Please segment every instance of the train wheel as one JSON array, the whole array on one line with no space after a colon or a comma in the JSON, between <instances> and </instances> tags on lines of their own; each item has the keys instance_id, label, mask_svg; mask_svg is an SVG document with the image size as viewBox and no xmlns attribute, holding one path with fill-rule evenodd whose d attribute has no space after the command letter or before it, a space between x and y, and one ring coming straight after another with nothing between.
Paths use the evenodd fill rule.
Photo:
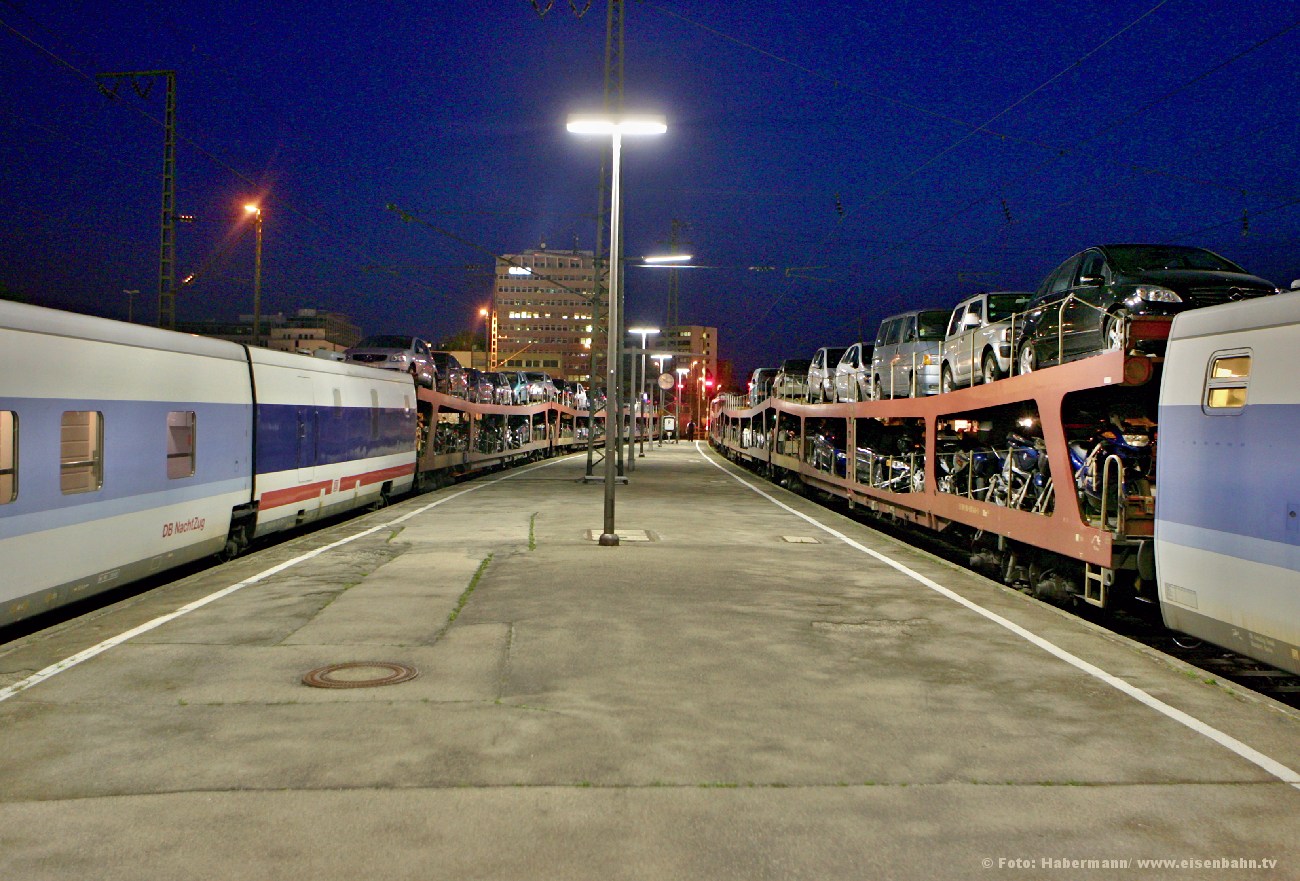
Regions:
<instances>
[{"instance_id":1,"label":"train wheel","mask_svg":"<svg viewBox=\"0 0 1300 881\"><path fill-rule=\"evenodd\" d=\"M249 524L245 523L238 525L233 525L228 535L227 541L223 550L216 555L223 562L227 562L239 556L249 547L250 539Z\"/></svg>"}]
</instances>

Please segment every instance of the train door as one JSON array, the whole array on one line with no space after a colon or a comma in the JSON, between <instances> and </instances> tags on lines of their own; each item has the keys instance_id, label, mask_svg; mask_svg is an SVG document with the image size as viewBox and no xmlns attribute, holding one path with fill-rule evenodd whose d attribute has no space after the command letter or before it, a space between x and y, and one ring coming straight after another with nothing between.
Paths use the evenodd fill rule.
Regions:
<instances>
[{"instance_id":1,"label":"train door","mask_svg":"<svg viewBox=\"0 0 1300 881\"><path fill-rule=\"evenodd\" d=\"M294 405L296 420L296 456L297 478L299 484L311 482L314 478L315 472L317 436L316 411L314 400L314 387L311 377L299 375L294 378L293 383L296 393L293 399L299 402Z\"/></svg>"}]
</instances>

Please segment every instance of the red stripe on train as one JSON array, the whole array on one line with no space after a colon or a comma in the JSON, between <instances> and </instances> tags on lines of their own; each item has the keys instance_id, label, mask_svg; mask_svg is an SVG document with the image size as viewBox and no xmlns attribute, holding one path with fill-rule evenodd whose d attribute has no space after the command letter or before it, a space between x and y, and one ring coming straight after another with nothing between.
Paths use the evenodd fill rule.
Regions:
<instances>
[{"instance_id":1,"label":"red stripe on train","mask_svg":"<svg viewBox=\"0 0 1300 881\"><path fill-rule=\"evenodd\" d=\"M259 498L259 509L263 511L322 497L330 494L354 489L413 474L415 469L414 464L407 464L338 478L336 488L334 480L320 481L263 493Z\"/></svg>"}]
</instances>

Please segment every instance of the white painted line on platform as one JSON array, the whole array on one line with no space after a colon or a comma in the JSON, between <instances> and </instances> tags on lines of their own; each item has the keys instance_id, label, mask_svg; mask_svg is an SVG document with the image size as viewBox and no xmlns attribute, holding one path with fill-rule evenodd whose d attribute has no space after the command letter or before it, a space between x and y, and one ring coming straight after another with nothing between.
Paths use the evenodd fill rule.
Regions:
<instances>
[{"instance_id":1,"label":"white painted line on platform","mask_svg":"<svg viewBox=\"0 0 1300 881\"><path fill-rule=\"evenodd\" d=\"M469 493L550 465L562 460L552 459L534 466L484 482L476 482L466 488L416 509L394 519L315 549L206 596L55 663L15 683L0 690L0 703L31 687L125 642L248 586L255 584L296 565L357 540L402 523L431 509Z\"/></svg>"},{"instance_id":2,"label":"white painted line on platform","mask_svg":"<svg viewBox=\"0 0 1300 881\"><path fill-rule=\"evenodd\" d=\"M1300 790L1300 773L1293 769L1263 754L1228 734L1166 703L1122 679L1105 671L1017 624L965 598L888 556L866 546L784 503L710 458L710 463L741 484L785 511L818 528L848 545L895 569L934 591L1014 633L1032 644L1235 753L1280 780Z\"/></svg>"}]
</instances>

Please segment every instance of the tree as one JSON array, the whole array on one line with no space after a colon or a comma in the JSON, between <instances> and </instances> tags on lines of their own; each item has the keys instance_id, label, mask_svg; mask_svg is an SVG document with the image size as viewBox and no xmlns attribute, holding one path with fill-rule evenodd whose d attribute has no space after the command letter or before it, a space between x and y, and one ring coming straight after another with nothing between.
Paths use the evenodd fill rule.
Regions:
<instances>
[{"instance_id":1,"label":"tree","mask_svg":"<svg viewBox=\"0 0 1300 881\"><path fill-rule=\"evenodd\" d=\"M443 350L456 351L483 351L484 347L483 335L473 330L463 330L441 341L439 348Z\"/></svg>"},{"instance_id":2,"label":"tree","mask_svg":"<svg viewBox=\"0 0 1300 881\"><path fill-rule=\"evenodd\" d=\"M25 294L11 288L6 285L0 284L0 300L26 303L30 300Z\"/></svg>"}]
</instances>

